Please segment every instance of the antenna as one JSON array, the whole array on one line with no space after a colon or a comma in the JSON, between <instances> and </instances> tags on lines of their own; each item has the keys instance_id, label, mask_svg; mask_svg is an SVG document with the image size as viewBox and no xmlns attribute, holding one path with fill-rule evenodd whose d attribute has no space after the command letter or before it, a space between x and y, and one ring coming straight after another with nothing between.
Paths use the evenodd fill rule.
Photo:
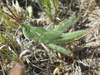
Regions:
<instances>
[{"instance_id":1,"label":"antenna","mask_svg":"<svg viewBox=\"0 0 100 75\"><path fill-rule=\"evenodd\" d=\"M12 18L17 21L21 25L21 21L15 15L6 4L3 3L4 6L7 7L8 10L12 13L12 15L9 14L3 11L6 14L9 15ZM12 16L12 15L14 15ZM14 16L14 17L13 17Z\"/></svg>"}]
</instances>

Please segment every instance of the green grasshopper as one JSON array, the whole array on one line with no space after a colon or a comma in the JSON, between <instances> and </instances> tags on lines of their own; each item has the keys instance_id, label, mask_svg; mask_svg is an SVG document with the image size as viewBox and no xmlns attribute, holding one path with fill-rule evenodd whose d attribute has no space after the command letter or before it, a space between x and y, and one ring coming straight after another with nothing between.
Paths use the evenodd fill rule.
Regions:
<instances>
[{"instance_id":1,"label":"green grasshopper","mask_svg":"<svg viewBox=\"0 0 100 75\"><path fill-rule=\"evenodd\" d=\"M11 17L18 22L21 26L24 34L27 38L37 40L41 43L47 44L47 45L56 50L69 56L71 55L71 51L67 51L67 50L59 46L53 44L59 44L68 42L72 41L77 38L81 36L87 32L83 30L76 31L71 33L65 33L67 34L62 33L65 29L69 27L76 19L76 16L75 15L73 16L67 21L63 23L57 27L52 30L46 29L39 27L32 27L29 25L22 23L21 22L13 13L9 8L7 5L3 5L7 7L9 11L14 15L12 16L7 13L3 11L5 13Z\"/></svg>"}]
</instances>

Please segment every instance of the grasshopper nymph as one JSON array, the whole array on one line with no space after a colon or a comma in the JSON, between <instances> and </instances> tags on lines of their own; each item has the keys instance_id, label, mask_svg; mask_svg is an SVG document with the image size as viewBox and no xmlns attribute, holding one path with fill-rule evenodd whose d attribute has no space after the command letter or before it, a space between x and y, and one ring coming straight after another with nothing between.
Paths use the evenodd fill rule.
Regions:
<instances>
[{"instance_id":1,"label":"grasshopper nymph","mask_svg":"<svg viewBox=\"0 0 100 75\"><path fill-rule=\"evenodd\" d=\"M56 50L69 56L71 55L71 51L68 51L65 49L56 45L53 44L57 44L64 43L72 41L77 38L81 36L87 32L83 30L76 31L71 33L67 33L65 34L61 32L63 31L67 28L76 20L76 16L75 15L73 16L67 21L63 23L57 27L52 30L46 29L39 27L32 27L29 25L22 23L13 13L9 8L8 6L4 4L4 6L6 6L11 13L12 13L14 17L13 17L7 13L3 11L5 13L11 17L15 20L21 25L23 32L26 37L30 39L30 38L36 40L37 40L41 43L47 44L47 45Z\"/></svg>"}]
</instances>

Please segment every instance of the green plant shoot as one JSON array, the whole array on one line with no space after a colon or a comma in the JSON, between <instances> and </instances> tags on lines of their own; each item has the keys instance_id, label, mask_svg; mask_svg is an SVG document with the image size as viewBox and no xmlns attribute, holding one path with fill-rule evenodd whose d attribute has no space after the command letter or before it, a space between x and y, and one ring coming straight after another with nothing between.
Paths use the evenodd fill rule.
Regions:
<instances>
[{"instance_id":1,"label":"green plant shoot","mask_svg":"<svg viewBox=\"0 0 100 75\"><path fill-rule=\"evenodd\" d=\"M67 28L75 21L76 17L75 15L73 16L67 21L63 23L57 27L52 30L46 29L39 27L32 27L29 25L22 23L21 22L13 13L7 6L8 5L5 5L13 15L14 16L13 19L14 19L21 25L23 32L26 37L30 39L30 38L36 40L37 40L41 43L47 44L48 45L52 48L69 56L71 55L71 52L66 50L66 49L63 48L53 44L59 44L68 42L72 41L77 38L81 36L86 33L84 30L81 30L70 33L65 33L67 34L61 33L61 32L65 30ZM13 17L10 15L9 15L9 16ZM5 13L7 14L6 11Z\"/></svg>"},{"instance_id":2,"label":"green plant shoot","mask_svg":"<svg viewBox=\"0 0 100 75\"><path fill-rule=\"evenodd\" d=\"M52 21L53 22L57 14L58 9L57 8L59 0L50 0L52 1L48 0L37 0L37 2L39 6L46 14L49 18L51 22ZM51 6L51 2L53 4L54 8L55 8L54 13L51 13L52 6L51 8ZM46 9L42 6L45 4L46 5Z\"/></svg>"}]
</instances>

